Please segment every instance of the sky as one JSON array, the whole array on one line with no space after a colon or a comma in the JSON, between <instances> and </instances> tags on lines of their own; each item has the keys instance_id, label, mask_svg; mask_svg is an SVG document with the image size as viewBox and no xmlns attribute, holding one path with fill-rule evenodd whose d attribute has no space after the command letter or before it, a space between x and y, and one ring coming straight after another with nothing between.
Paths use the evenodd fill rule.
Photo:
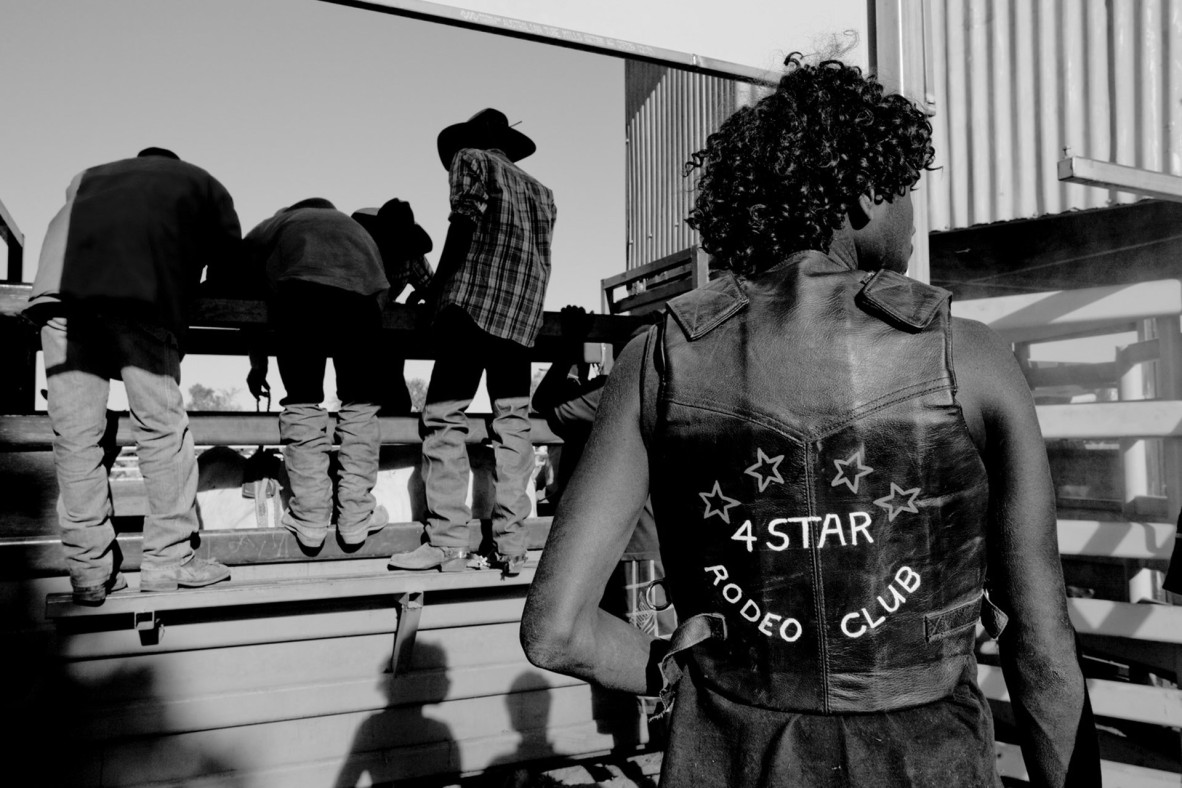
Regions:
<instances>
[{"instance_id":1,"label":"sky","mask_svg":"<svg viewBox=\"0 0 1182 788\"><path fill-rule=\"evenodd\" d=\"M624 270L624 60L312 0L1 0L0 45L0 198L26 238L24 278L31 281L47 224L62 203L71 177L88 166L129 156L150 145L166 147L215 175L233 195L244 231L284 206L309 196L324 196L347 212L395 197L407 199L437 247L428 259L434 264L447 230L447 175L435 151L437 132L489 105L503 110L539 147L521 166L554 190L558 213L553 246L553 272L545 304L550 311L571 303L599 310L599 279ZM244 387L245 361L188 358L184 364L182 388L198 381L217 387ZM411 364L410 377L426 375L425 367Z\"/></svg>"}]
</instances>

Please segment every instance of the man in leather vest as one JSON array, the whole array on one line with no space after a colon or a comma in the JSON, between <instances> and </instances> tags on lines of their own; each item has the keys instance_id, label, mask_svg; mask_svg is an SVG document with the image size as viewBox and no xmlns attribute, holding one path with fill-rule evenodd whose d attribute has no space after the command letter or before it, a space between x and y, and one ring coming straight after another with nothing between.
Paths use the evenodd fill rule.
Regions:
<instances>
[{"instance_id":1,"label":"man in leather vest","mask_svg":"<svg viewBox=\"0 0 1182 788\"><path fill-rule=\"evenodd\" d=\"M905 277L914 229L910 191L933 160L930 124L910 102L842 63L804 64L794 55L775 93L729 118L687 168L702 170L692 222L721 272L710 284L668 302L664 323L626 348L612 374L583 460L563 498L524 613L522 641L533 663L636 694L661 692L671 717L661 785L997 786L991 715L976 681L975 636L978 620L997 640L1032 785L1098 785L1099 770L1091 712L1067 613L1056 536L1053 489L1032 398L1010 348L982 324L950 318L947 291ZM668 644L646 636L595 608L599 592L650 492L671 594L683 622Z\"/></svg>"}]
</instances>

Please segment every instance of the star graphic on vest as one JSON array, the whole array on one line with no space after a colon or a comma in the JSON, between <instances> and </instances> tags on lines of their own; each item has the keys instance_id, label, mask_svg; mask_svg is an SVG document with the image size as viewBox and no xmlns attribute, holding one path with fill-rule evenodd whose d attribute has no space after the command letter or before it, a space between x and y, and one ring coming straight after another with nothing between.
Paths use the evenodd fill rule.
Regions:
<instances>
[{"instance_id":1,"label":"star graphic on vest","mask_svg":"<svg viewBox=\"0 0 1182 788\"><path fill-rule=\"evenodd\" d=\"M861 478L873 472L873 468L864 465L864 447L860 449L845 460L835 460L834 463L838 471L831 483L832 488L842 484L847 485L852 492L857 494ZM852 476L848 472L850 465L854 465L856 471Z\"/></svg>"},{"instance_id":2,"label":"star graphic on vest","mask_svg":"<svg viewBox=\"0 0 1182 788\"><path fill-rule=\"evenodd\" d=\"M759 483L759 491L763 492L772 481L782 484L784 481L778 469L780 463L784 458L784 454L771 458L761 448L757 448L757 463L745 469L745 473L756 478Z\"/></svg>"},{"instance_id":3,"label":"star graphic on vest","mask_svg":"<svg viewBox=\"0 0 1182 788\"><path fill-rule=\"evenodd\" d=\"M874 500L874 504L888 511L888 521L892 522L902 512L919 513L915 503L915 499L921 491L919 487L908 490L904 490L892 481L890 495ZM906 503L901 505L897 501L897 497L907 497Z\"/></svg>"},{"instance_id":4,"label":"star graphic on vest","mask_svg":"<svg viewBox=\"0 0 1182 788\"><path fill-rule=\"evenodd\" d=\"M703 519L716 515L720 516L725 523L730 524L729 509L740 504L738 500L729 498L722 493L720 483L716 481L710 493L698 493L706 505L706 509Z\"/></svg>"}]
</instances>

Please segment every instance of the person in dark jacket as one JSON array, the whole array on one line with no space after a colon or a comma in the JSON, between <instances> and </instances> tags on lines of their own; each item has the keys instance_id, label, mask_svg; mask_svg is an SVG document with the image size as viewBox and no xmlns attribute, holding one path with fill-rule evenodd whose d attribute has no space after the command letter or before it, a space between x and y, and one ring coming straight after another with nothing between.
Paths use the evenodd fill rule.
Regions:
<instances>
[{"instance_id":1,"label":"person in dark jacket","mask_svg":"<svg viewBox=\"0 0 1182 788\"><path fill-rule=\"evenodd\" d=\"M67 191L67 201L49 225L26 315L40 326L47 378L48 410L55 434L54 457L59 486L58 516L75 603L102 604L108 593L128 587L119 569L102 441L110 380L123 380L135 429L139 467L145 480L149 510L144 522L140 588L146 592L203 586L229 578L230 571L220 563L195 556L190 540L199 525L196 510L197 469L193 443L179 385L181 347L187 328L186 311L207 266L211 275L236 264L241 238L240 224L229 193L212 175L163 148L147 148L136 157L88 168L73 179Z\"/></svg>"},{"instance_id":2,"label":"person in dark jacket","mask_svg":"<svg viewBox=\"0 0 1182 788\"><path fill-rule=\"evenodd\" d=\"M611 373L588 446L560 505L526 604L521 633L528 658L536 665L637 694L661 693L670 720L662 786L999 786L989 706L976 682L975 631L978 620L997 638L1030 782L1040 787L1099 784L1095 731L1068 613L1057 542L1053 486L1031 394L1009 347L980 323L950 318L948 292L905 277L914 229L910 192L932 160L931 127L920 109L843 62L808 64L793 55L774 93L728 118L686 169L702 169L692 221L722 276L668 303L662 324L628 346ZM671 597L682 623L666 644L596 609L600 591L650 493Z\"/></svg>"},{"instance_id":3,"label":"person in dark jacket","mask_svg":"<svg viewBox=\"0 0 1182 788\"><path fill-rule=\"evenodd\" d=\"M324 198L310 198L283 209L254 228L243 241L248 264L263 271L271 323L278 341L277 362L286 393L279 422L286 467L291 485L291 499L281 522L309 550L320 548L334 523L343 544L356 547L388 523L388 515L371 494L377 478L380 446L378 377L375 372L380 339L382 303L389 286L376 242L363 227ZM322 405L327 359L332 358L340 403L336 431L339 436L337 500L338 510L334 519L333 486L329 473L332 442L328 433L329 415ZM256 398L269 391L267 354L252 351L248 387Z\"/></svg>"}]
</instances>

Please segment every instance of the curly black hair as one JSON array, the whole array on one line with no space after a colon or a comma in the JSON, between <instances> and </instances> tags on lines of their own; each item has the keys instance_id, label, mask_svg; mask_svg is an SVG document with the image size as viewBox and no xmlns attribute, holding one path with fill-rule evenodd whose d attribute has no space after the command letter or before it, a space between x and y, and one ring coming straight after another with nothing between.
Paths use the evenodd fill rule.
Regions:
<instances>
[{"instance_id":1,"label":"curly black hair","mask_svg":"<svg viewBox=\"0 0 1182 788\"><path fill-rule=\"evenodd\" d=\"M885 95L882 85L856 67L832 59L815 65L803 63L798 52L785 59L787 70L774 93L730 116L684 167L686 177L699 167L698 195L687 223L700 232L704 249L714 256L714 265L741 274L756 273L806 248L828 251L834 232L841 227L849 202L872 190L876 198L891 200L908 192L933 161L932 128L924 113L900 94Z\"/></svg>"}]
</instances>

